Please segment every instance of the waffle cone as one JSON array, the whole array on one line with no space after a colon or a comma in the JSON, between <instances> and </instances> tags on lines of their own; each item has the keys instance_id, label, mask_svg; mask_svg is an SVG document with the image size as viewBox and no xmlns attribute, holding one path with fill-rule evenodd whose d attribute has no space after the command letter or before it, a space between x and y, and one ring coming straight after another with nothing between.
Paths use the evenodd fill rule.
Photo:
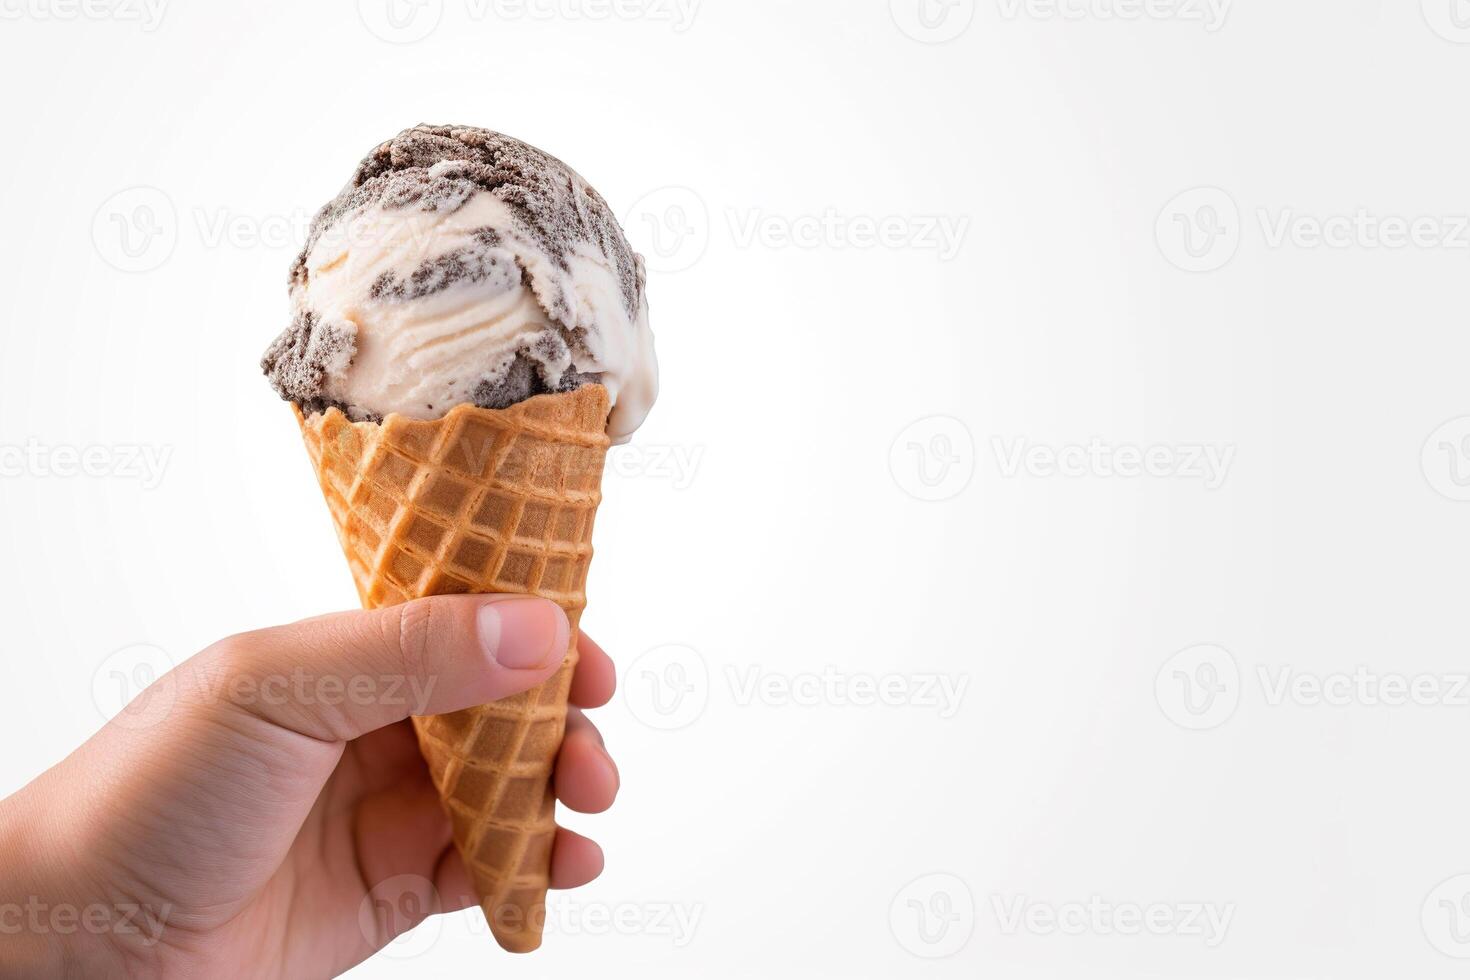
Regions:
<instances>
[{"instance_id":1,"label":"waffle cone","mask_svg":"<svg viewBox=\"0 0 1470 980\"><path fill-rule=\"evenodd\" d=\"M576 637L592 550L590 542L607 447L608 393L601 385L588 385L569 393L538 396L502 411L459 405L440 420L418 421L391 414L384 422L353 422L336 409L298 420L364 606L373 609L427 596L463 593L523 593L554 600L565 610L572 627L573 644L563 667L550 681L525 694L451 714L413 719L422 752L453 826L453 833L495 938L507 951L527 952L540 946L555 824L551 772L564 732L568 694L577 658Z\"/></svg>"}]
</instances>

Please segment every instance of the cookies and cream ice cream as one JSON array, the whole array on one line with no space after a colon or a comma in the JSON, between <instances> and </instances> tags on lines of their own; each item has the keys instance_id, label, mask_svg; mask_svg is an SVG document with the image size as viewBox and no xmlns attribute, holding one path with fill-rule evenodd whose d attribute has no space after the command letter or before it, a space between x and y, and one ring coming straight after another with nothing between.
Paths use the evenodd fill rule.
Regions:
<instances>
[{"instance_id":1,"label":"cookies and cream ice cream","mask_svg":"<svg viewBox=\"0 0 1470 980\"><path fill-rule=\"evenodd\" d=\"M644 269L603 198L564 163L532 146L485 129L420 125L381 145L365 158L344 190L318 213L290 276L292 324L271 346L261 363L277 392L309 413L336 406L355 420L399 416L435 420L462 402L502 409L537 394L568 391L593 381L606 385L613 402L609 434L624 441L642 422L657 395L657 368L648 320Z\"/></svg>"}]
</instances>

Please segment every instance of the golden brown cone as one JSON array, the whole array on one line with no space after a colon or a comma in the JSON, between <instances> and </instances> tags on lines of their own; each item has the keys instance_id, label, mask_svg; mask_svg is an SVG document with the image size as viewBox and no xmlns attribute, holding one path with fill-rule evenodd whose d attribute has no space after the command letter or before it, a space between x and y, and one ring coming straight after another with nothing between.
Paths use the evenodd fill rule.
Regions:
<instances>
[{"instance_id":1,"label":"golden brown cone","mask_svg":"<svg viewBox=\"0 0 1470 980\"><path fill-rule=\"evenodd\" d=\"M509 952L528 952L540 946L555 824L551 771L564 733L568 693L577 658L576 638L592 551L590 542L607 448L608 393L602 385L587 385L569 393L538 396L501 411L459 405L438 421L415 421L392 415L381 423L351 421L336 408L298 421L365 608L377 608L431 595L466 593L524 593L554 600L565 610L572 627L572 646L565 663L552 679L528 693L452 714L413 719L421 746L494 937Z\"/></svg>"}]
</instances>

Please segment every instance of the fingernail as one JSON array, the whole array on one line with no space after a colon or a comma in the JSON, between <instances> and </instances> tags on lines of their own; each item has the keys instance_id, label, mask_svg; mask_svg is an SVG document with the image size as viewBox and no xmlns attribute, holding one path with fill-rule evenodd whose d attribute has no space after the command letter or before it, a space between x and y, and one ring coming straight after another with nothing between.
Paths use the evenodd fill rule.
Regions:
<instances>
[{"instance_id":1,"label":"fingernail","mask_svg":"<svg viewBox=\"0 0 1470 980\"><path fill-rule=\"evenodd\" d=\"M569 648L569 626L564 612L552 602L532 597L518 597L490 602L481 607L477 616L479 637L485 650L500 666L513 670L530 670L539 669L564 658Z\"/></svg>"}]
</instances>

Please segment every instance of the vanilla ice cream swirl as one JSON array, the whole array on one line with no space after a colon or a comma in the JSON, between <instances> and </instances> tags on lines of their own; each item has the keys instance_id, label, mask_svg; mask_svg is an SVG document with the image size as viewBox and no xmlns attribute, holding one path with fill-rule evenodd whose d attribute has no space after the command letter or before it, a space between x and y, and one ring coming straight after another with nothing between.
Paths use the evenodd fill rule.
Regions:
<instances>
[{"instance_id":1,"label":"vanilla ice cream swirl","mask_svg":"<svg viewBox=\"0 0 1470 980\"><path fill-rule=\"evenodd\" d=\"M311 412L335 405L357 420L397 414L416 419L436 419L460 403L500 409L537 394L567 391L593 381L607 386L613 405L608 432L622 442L641 424L657 395L657 368L648 316L643 265L600 195L564 163L525 144L486 130L421 126L405 132L370 153L342 193L319 212L291 275L292 323L265 355L263 367L280 394Z\"/></svg>"}]
</instances>

